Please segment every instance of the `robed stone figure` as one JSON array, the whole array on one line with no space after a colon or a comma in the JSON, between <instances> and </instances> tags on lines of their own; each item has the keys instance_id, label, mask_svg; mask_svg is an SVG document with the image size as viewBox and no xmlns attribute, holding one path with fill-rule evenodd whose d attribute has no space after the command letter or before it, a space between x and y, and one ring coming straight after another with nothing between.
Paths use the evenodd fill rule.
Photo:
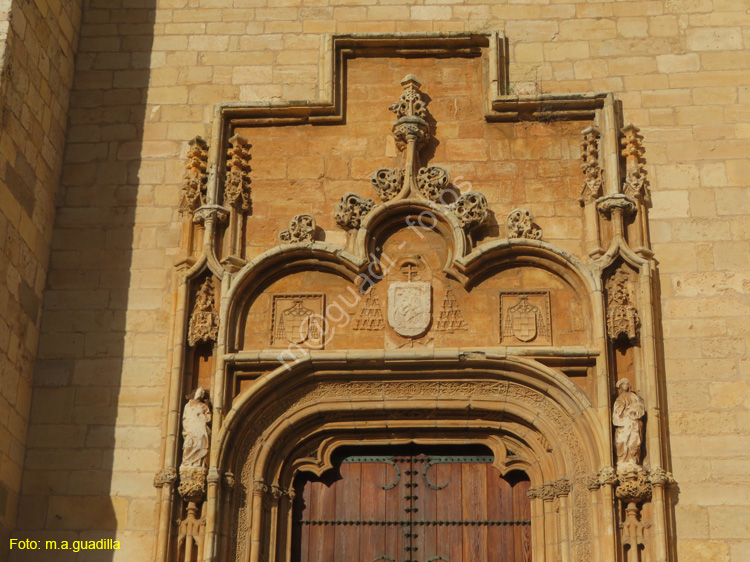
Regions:
<instances>
[{"instance_id":1,"label":"robed stone figure","mask_svg":"<svg viewBox=\"0 0 750 562\"><path fill-rule=\"evenodd\" d=\"M645 405L640 396L631 390L630 382L626 379L622 379L617 382L618 395L614 402L612 416L612 421L615 428L615 443L618 469L623 468L638 466L640 462L642 440L643 420L645 413Z\"/></svg>"},{"instance_id":2,"label":"robed stone figure","mask_svg":"<svg viewBox=\"0 0 750 562\"><path fill-rule=\"evenodd\" d=\"M211 411L205 399L205 391L202 387L198 387L193 398L188 401L183 411L182 423L183 445L183 455L180 469L207 468L207 459L210 443L210 433Z\"/></svg>"}]
</instances>

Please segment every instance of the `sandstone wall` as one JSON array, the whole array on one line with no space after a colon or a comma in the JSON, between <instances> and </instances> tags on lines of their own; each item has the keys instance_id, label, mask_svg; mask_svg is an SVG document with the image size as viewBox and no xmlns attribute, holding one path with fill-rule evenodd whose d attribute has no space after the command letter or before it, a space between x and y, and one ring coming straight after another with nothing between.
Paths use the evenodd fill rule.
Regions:
<instances>
[{"instance_id":1,"label":"sandstone wall","mask_svg":"<svg viewBox=\"0 0 750 562\"><path fill-rule=\"evenodd\" d=\"M15 525L31 400L33 363L36 353L54 217L55 199L62 163L69 92L73 78L74 52L77 45L82 1L38 0L33 2L4 0L0 4L0 105L2 109L0 120L0 540L5 556L8 533Z\"/></svg>"},{"instance_id":2,"label":"sandstone wall","mask_svg":"<svg viewBox=\"0 0 750 562\"><path fill-rule=\"evenodd\" d=\"M51 537L116 537L124 543L112 560L148 559L154 545L155 491L150 482L159 467L171 308L172 270L180 235L177 206L187 140L198 134L208 136L214 102L313 98L317 90L319 47L324 33L500 30L509 37L511 86L517 93L613 90L622 102L625 118L642 128L654 203L651 213L651 238L659 260L665 343L664 352L674 473L681 487L676 517L681 561L739 562L750 558L750 369L746 349L749 335L750 205L750 5L747 0L659 0L574 3L563 0L421 4L388 0L318 0L314 2L258 0L91 0L85 13L71 105L61 207L58 211L38 362L19 526L22 533ZM291 202L287 217L301 212Z\"/></svg>"}]
</instances>

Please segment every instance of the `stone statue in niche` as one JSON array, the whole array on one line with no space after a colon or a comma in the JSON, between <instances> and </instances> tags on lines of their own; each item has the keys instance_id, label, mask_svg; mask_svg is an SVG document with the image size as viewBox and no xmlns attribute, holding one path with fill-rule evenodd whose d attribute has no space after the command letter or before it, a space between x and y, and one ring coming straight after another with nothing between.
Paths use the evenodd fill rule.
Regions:
<instances>
[{"instance_id":1,"label":"stone statue in niche","mask_svg":"<svg viewBox=\"0 0 750 562\"><path fill-rule=\"evenodd\" d=\"M181 473L186 469L207 469L207 460L210 443L210 433L211 411L207 401L206 392L203 387L198 387L193 397L184 407L182 420L183 448L182 462L180 466Z\"/></svg>"},{"instance_id":2,"label":"stone statue in niche","mask_svg":"<svg viewBox=\"0 0 750 562\"><path fill-rule=\"evenodd\" d=\"M630 381L623 378L617 382L618 395L614 402L612 414L612 422L615 427L615 443L617 459L617 471L632 469L640 465L643 423L643 418L645 414L645 405L642 399L636 392L632 391Z\"/></svg>"}]
</instances>

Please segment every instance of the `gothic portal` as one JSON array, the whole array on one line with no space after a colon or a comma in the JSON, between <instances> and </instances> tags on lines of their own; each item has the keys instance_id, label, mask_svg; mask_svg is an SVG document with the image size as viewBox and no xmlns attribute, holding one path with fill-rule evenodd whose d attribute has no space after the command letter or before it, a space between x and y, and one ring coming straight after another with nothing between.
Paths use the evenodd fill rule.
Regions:
<instances>
[{"instance_id":1,"label":"gothic portal","mask_svg":"<svg viewBox=\"0 0 750 562\"><path fill-rule=\"evenodd\" d=\"M660 409L661 384L655 370L653 268L646 219L649 195L638 128L623 125L611 94L518 96L508 92L504 39L497 34L413 35L394 37L382 35L332 36L321 61L321 102L220 105L210 145L199 137L191 141L180 209L184 222L173 357L172 398L166 462L155 483L161 488L159 561L286 562L388 561L513 562L662 561L670 559L669 475Z\"/></svg>"}]
</instances>

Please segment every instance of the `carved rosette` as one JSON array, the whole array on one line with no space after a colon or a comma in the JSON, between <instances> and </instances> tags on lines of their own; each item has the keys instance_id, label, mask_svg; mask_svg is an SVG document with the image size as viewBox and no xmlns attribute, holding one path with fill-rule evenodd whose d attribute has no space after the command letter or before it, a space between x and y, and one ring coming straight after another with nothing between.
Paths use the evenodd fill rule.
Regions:
<instances>
[{"instance_id":1,"label":"carved rosette","mask_svg":"<svg viewBox=\"0 0 750 562\"><path fill-rule=\"evenodd\" d=\"M226 181L224 195L224 202L226 206L239 212L249 210L250 206L250 159L249 144L248 140L238 133L229 139L231 146L227 152L227 164Z\"/></svg>"},{"instance_id":2,"label":"carved rosette","mask_svg":"<svg viewBox=\"0 0 750 562\"><path fill-rule=\"evenodd\" d=\"M215 302L215 291L213 283L213 279L208 277L201 286L197 294L195 303L189 324L188 333L188 343L193 346L200 341L207 342L211 341L215 342L218 336L219 322L219 316Z\"/></svg>"},{"instance_id":3,"label":"carved rosette","mask_svg":"<svg viewBox=\"0 0 750 562\"><path fill-rule=\"evenodd\" d=\"M159 488L166 484L170 484L174 483L177 479L178 475L177 470L173 468L165 468L160 471L156 473L154 479L153 483L155 487Z\"/></svg>"},{"instance_id":4,"label":"carved rosette","mask_svg":"<svg viewBox=\"0 0 750 562\"><path fill-rule=\"evenodd\" d=\"M302 242L309 243L313 242L316 229L317 228L315 219L312 215L306 214L301 214L295 216L290 222L288 229L280 233L279 237L281 241L288 244Z\"/></svg>"},{"instance_id":5,"label":"carved rosette","mask_svg":"<svg viewBox=\"0 0 750 562\"><path fill-rule=\"evenodd\" d=\"M202 137L198 136L189 141L189 149L187 155L186 171L183 177L183 181L181 193L181 201L179 209L180 213L184 215L190 215L201 206L205 204L205 200L207 176L208 145Z\"/></svg>"},{"instance_id":6,"label":"carved rosette","mask_svg":"<svg viewBox=\"0 0 750 562\"><path fill-rule=\"evenodd\" d=\"M409 74L401 81L404 91L396 102L391 105L389 109L395 113L398 119L394 124L392 129L398 148L403 151L409 143L413 143L418 147L423 146L430 137L428 124L425 120L427 103L423 100L419 91L421 84L413 74Z\"/></svg>"},{"instance_id":7,"label":"carved rosette","mask_svg":"<svg viewBox=\"0 0 750 562\"><path fill-rule=\"evenodd\" d=\"M589 203L594 201L600 196L602 187L602 171L598 162L600 130L592 125L583 131L583 139L581 143L581 164L580 166L585 178L582 184L582 189L578 200L582 203Z\"/></svg>"},{"instance_id":8,"label":"carved rosette","mask_svg":"<svg viewBox=\"0 0 750 562\"><path fill-rule=\"evenodd\" d=\"M399 195L404 187L404 170L399 168L380 168L373 173L371 177L371 183L373 187L378 194L382 201L387 202Z\"/></svg>"},{"instance_id":9,"label":"carved rosette","mask_svg":"<svg viewBox=\"0 0 750 562\"><path fill-rule=\"evenodd\" d=\"M489 210L487 201L484 195L478 192L468 192L461 195L456 202L452 203L449 207L457 217L463 229L469 232L483 225L489 219Z\"/></svg>"},{"instance_id":10,"label":"carved rosette","mask_svg":"<svg viewBox=\"0 0 750 562\"><path fill-rule=\"evenodd\" d=\"M450 185L450 176L447 170L443 168L434 166L420 168L417 175L417 190L420 195L426 199L435 202L440 203L442 199L444 190Z\"/></svg>"},{"instance_id":11,"label":"carved rosette","mask_svg":"<svg viewBox=\"0 0 750 562\"><path fill-rule=\"evenodd\" d=\"M534 216L532 212L526 209L518 208L510 212L507 219L507 230L508 238L541 239L543 233L541 228L534 223Z\"/></svg>"},{"instance_id":12,"label":"carved rosette","mask_svg":"<svg viewBox=\"0 0 750 562\"><path fill-rule=\"evenodd\" d=\"M354 193L346 193L336 207L335 216L336 223L343 228L348 229L356 229L360 228L362 220L372 209L375 203L372 199L368 199Z\"/></svg>"},{"instance_id":13,"label":"carved rosette","mask_svg":"<svg viewBox=\"0 0 750 562\"><path fill-rule=\"evenodd\" d=\"M642 137L639 133L640 129L630 123L620 131L626 136L620 140L623 147L621 154L625 157L626 163L626 175L623 187L623 193L639 202L650 202L650 196L643 159L644 149L642 143Z\"/></svg>"},{"instance_id":14,"label":"carved rosette","mask_svg":"<svg viewBox=\"0 0 750 562\"><path fill-rule=\"evenodd\" d=\"M205 496L206 486L207 468L184 468L179 471L180 481L178 492L186 501L197 502L201 501Z\"/></svg>"},{"instance_id":15,"label":"carved rosette","mask_svg":"<svg viewBox=\"0 0 750 562\"><path fill-rule=\"evenodd\" d=\"M640 321L637 309L634 304L631 292L631 283L628 271L625 266L621 266L611 278L606 282L607 300L607 328L609 337L613 342L623 337L632 343L636 341L638 336L638 329Z\"/></svg>"}]
</instances>

